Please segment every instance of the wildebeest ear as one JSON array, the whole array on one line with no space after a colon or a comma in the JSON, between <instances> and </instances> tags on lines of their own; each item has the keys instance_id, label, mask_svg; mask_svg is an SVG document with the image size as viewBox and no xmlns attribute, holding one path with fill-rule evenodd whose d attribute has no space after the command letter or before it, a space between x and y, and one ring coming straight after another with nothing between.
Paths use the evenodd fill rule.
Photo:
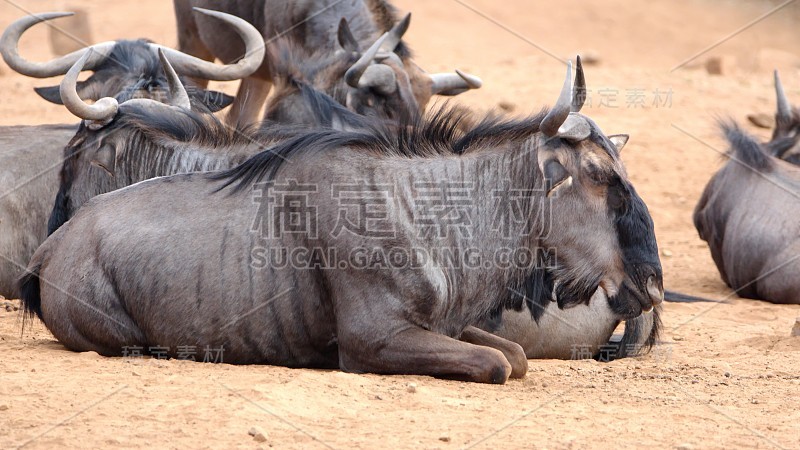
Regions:
<instances>
[{"instance_id":1,"label":"wildebeest ear","mask_svg":"<svg viewBox=\"0 0 800 450\"><path fill-rule=\"evenodd\" d=\"M630 136L626 134L617 134L608 136L609 140L613 143L619 153L628 141Z\"/></svg>"},{"instance_id":2,"label":"wildebeest ear","mask_svg":"<svg viewBox=\"0 0 800 450\"><path fill-rule=\"evenodd\" d=\"M60 86L50 86L48 87L38 87L34 88L35 92L39 95L44 99L52 103L59 104L63 104L60 95Z\"/></svg>"},{"instance_id":3,"label":"wildebeest ear","mask_svg":"<svg viewBox=\"0 0 800 450\"><path fill-rule=\"evenodd\" d=\"M356 53L360 53L360 47L351 30L348 21L343 17L340 21L338 29L338 42L341 47L345 50L349 52Z\"/></svg>"},{"instance_id":4,"label":"wildebeest ear","mask_svg":"<svg viewBox=\"0 0 800 450\"><path fill-rule=\"evenodd\" d=\"M543 166L543 174L545 178L546 194L549 197L572 185L572 177L563 165L556 159L553 158L546 161Z\"/></svg>"},{"instance_id":5,"label":"wildebeest ear","mask_svg":"<svg viewBox=\"0 0 800 450\"><path fill-rule=\"evenodd\" d=\"M230 105L233 101L234 97L218 91L206 90L202 90L198 92L194 89L190 91L190 94L193 99L205 106L211 113L216 112Z\"/></svg>"},{"instance_id":6,"label":"wildebeest ear","mask_svg":"<svg viewBox=\"0 0 800 450\"><path fill-rule=\"evenodd\" d=\"M34 88L35 92L44 99L52 103L63 105L60 94L60 86L38 87ZM95 95L94 85L88 80L76 83L76 87L77 93L82 100L96 100L100 97Z\"/></svg>"},{"instance_id":7,"label":"wildebeest ear","mask_svg":"<svg viewBox=\"0 0 800 450\"><path fill-rule=\"evenodd\" d=\"M109 175L113 176L115 175L116 155L116 148L110 144L104 144L94 153L91 163L105 170Z\"/></svg>"}]
</instances>

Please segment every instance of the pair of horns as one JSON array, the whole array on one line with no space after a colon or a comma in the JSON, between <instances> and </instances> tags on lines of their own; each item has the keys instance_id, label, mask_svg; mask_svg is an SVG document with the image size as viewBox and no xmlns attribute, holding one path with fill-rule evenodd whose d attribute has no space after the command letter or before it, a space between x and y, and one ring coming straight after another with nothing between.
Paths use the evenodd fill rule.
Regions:
<instances>
[{"instance_id":1,"label":"pair of horns","mask_svg":"<svg viewBox=\"0 0 800 450\"><path fill-rule=\"evenodd\" d=\"M244 42L246 50L245 56L235 64L219 65L206 61L176 50L156 44L148 44L153 52L162 53L169 59L179 73L187 76L210 80L225 81L240 79L248 76L258 69L264 59L265 49L263 36L247 21L232 15L200 8L193 8L196 12L219 19L233 27ZM99 43L46 62L33 62L20 57L18 50L18 42L24 32L36 24L54 19L73 15L75 13L54 12L27 16L16 21L7 28L0 39L0 53L7 64L13 69L21 74L37 78L44 78L66 74L84 55L91 55L83 61L83 70L94 70L109 56L117 41Z\"/></svg>"},{"instance_id":2,"label":"pair of horns","mask_svg":"<svg viewBox=\"0 0 800 450\"><path fill-rule=\"evenodd\" d=\"M104 126L114 118L120 106L115 98L109 97L102 98L93 104L87 104L79 96L77 90L77 82L79 75L84 69L84 65L94 57L94 51L90 47L66 73L60 85L60 93L63 104L71 113L80 118L91 122L90 126L95 128ZM166 54L162 49L157 49L159 58L167 79L169 88L169 105L187 109L191 109L190 100L188 94L180 80L178 74L170 63ZM150 107L164 107L164 104L154 100L146 99L132 99L127 102L144 104Z\"/></svg>"},{"instance_id":3,"label":"pair of horns","mask_svg":"<svg viewBox=\"0 0 800 450\"><path fill-rule=\"evenodd\" d=\"M777 101L777 105L776 122L779 124L790 124L793 119L792 107L787 98L777 70L774 70L774 79Z\"/></svg>"},{"instance_id":4,"label":"pair of horns","mask_svg":"<svg viewBox=\"0 0 800 450\"><path fill-rule=\"evenodd\" d=\"M581 109L586 99L586 90L585 77L579 55L576 59L576 71L574 83L572 81L572 62L568 61L565 81L557 101L542 121L539 128L547 137L558 137L575 141L586 139L591 133L591 127L584 117L577 114Z\"/></svg>"},{"instance_id":5,"label":"pair of horns","mask_svg":"<svg viewBox=\"0 0 800 450\"><path fill-rule=\"evenodd\" d=\"M387 65L378 63L374 64L375 60L392 59L398 59L394 52L410 25L411 15L409 12L404 18L372 44L361 56L357 62L345 73L345 80L348 85L355 88L372 88L384 95L389 95L395 92L397 88L396 76L393 70ZM429 75L431 81L432 95L456 95L471 89L479 89L482 85L482 80L476 76L456 70L456 73L439 73ZM359 47L349 28L346 19L341 20L339 30L339 42L346 49L360 52Z\"/></svg>"}]
</instances>

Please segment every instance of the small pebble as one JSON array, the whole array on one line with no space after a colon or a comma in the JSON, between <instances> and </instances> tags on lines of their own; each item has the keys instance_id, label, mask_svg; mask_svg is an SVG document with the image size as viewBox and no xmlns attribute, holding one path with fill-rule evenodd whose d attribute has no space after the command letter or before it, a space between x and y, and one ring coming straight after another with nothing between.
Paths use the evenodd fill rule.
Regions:
<instances>
[{"instance_id":1,"label":"small pebble","mask_svg":"<svg viewBox=\"0 0 800 450\"><path fill-rule=\"evenodd\" d=\"M768 114L762 113L758 113L756 114L751 114L747 115L747 119L754 125L760 128L769 129L773 128L775 124L774 116Z\"/></svg>"},{"instance_id":2,"label":"small pebble","mask_svg":"<svg viewBox=\"0 0 800 450\"><path fill-rule=\"evenodd\" d=\"M439 437L439 440L443 442L450 442L451 440L452 439L448 436L443 436Z\"/></svg>"},{"instance_id":3,"label":"small pebble","mask_svg":"<svg viewBox=\"0 0 800 450\"><path fill-rule=\"evenodd\" d=\"M665 257L669 257L673 256L673 252L672 251L667 249L663 249L661 253L663 254L661 255Z\"/></svg>"},{"instance_id":4,"label":"small pebble","mask_svg":"<svg viewBox=\"0 0 800 450\"><path fill-rule=\"evenodd\" d=\"M260 429L256 427L252 427L248 432L249 435L253 437L253 439L257 442L266 442L267 440L266 436Z\"/></svg>"},{"instance_id":5,"label":"small pebble","mask_svg":"<svg viewBox=\"0 0 800 450\"><path fill-rule=\"evenodd\" d=\"M799 316L796 320L791 332L791 336L798 337L800 337L800 318Z\"/></svg>"},{"instance_id":6,"label":"small pebble","mask_svg":"<svg viewBox=\"0 0 800 450\"><path fill-rule=\"evenodd\" d=\"M513 112L517 107L514 103L507 101L503 100L503 101L498 102L497 106L501 109L506 112Z\"/></svg>"},{"instance_id":7,"label":"small pebble","mask_svg":"<svg viewBox=\"0 0 800 450\"><path fill-rule=\"evenodd\" d=\"M681 336L673 336L673 340L676 341L682 341L685 339Z\"/></svg>"},{"instance_id":8,"label":"small pebble","mask_svg":"<svg viewBox=\"0 0 800 450\"><path fill-rule=\"evenodd\" d=\"M416 383L415 383L411 382L413 383L408 383L407 387L407 391L410 393L416 393L417 391L417 387Z\"/></svg>"},{"instance_id":9,"label":"small pebble","mask_svg":"<svg viewBox=\"0 0 800 450\"><path fill-rule=\"evenodd\" d=\"M9 409L9 406L5 404L1 404L3 405L0 405L0 411L5 411Z\"/></svg>"}]
</instances>

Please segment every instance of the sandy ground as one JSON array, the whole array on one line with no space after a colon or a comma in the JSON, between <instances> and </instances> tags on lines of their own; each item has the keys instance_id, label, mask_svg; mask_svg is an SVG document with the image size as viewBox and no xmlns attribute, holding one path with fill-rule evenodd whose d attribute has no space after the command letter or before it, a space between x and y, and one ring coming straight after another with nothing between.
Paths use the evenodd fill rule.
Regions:
<instances>
[{"instance_id":1,"label":"sandy ground","mask_svg":"<svg viewBox=\"0 0 800 450\"><path fill-rule=\"evenodd\" d=\"M738 299L721 282L704 243L697 238L690 215L706 181L719 166L724 147L714 127L714 118L731 116L762 137L769 133L746 124L747 113L774 113L771 69L780 68L789 97L800 104L800 5L792 5L764 19L676 71L670 70L772 9L779 2L662 0L644 3L631 0L576 1L490 0L397 0L399 8L415 12L408 38L421 65L433 72L459 67L482 76L486 87L458 98L476 109L506 108L521 115L556 100L564 68L552 57L590 51L599 56L599 64L585 67L592 104L584 109L608 133L628 133L633 137L623 155L631 176L654 216L668 288L726 301L719 304L666 304L662 341L651 355L608 363L588 361L531 361L528 378L501 386L474 385L422 377L357 375L335 372L256 366L241 367L174 361L112 359L66 351L39 322L22 333L19 313L0 311L0 448L56 448L60 447L253 448L588 448L592 447L727 448L800 448L800 339L789 335L800 308ZM164 44L175 43L171 4L163 0L79 1L90 15L95 40L145 36ZM0 125L73 122L66 110L40 100L30 89L59 81L27 79L2 66L0 78ZM40 0L0 3L0 28L29 11L67 10L79 2ZM35 30L21 44L22 53L41 60L50 57L46 31ZM699 66L711 55L722 57L724 74L713 77ZM257 439L247 433L254 427L263 435ZM232 93L236 84L228 83L221 86Z\"/></svg>"}]
</instances>

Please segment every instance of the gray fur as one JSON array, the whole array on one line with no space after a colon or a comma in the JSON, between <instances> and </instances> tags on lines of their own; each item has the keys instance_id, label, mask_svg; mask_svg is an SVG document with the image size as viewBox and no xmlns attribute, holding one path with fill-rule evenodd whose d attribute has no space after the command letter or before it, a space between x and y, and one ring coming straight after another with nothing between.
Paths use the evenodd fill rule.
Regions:
<instances>
[{"instance_id":1,"label":"gray fur","mask_svg":"<svg viewBox=\"0 0 800 450\"><path fill-rule=\"evenodd\" d=\"M61 164L63 146L75 133L77 125L41 125L37 126L14 126L0 127L0 230L0 295L10 298L17 297L15 284L36 249L47 235L46 230L47 218L52 208L58 185L58 170Z\"/></svg>"},{"instance_id":2,"label":"gray fur","mask_svg":"<svg viewBox=\"0 0 800 450\"><path fill-rule=\"evenodd\" d=\"M768 154L761 144L732 124L724 124L723 128L731 146L730 159L709 181L694 211L694 222L701 238L707 242L715 263L724 282L742 297L760 299L776 303L800 303L800 283L797 278L800 267L800 260L796 259L800 252L800 224L796 219L796 211L800 210L800 168Z\"/></svg>"}]
</instances>

